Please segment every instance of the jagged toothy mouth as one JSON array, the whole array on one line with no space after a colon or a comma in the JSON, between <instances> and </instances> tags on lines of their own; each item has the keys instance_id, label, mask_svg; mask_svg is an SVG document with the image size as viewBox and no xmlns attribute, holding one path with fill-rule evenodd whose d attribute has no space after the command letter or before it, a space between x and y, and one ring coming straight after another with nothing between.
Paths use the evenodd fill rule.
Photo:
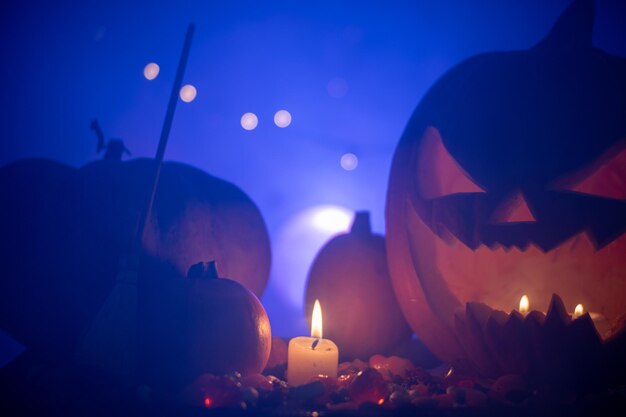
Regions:
<instances>
[{"instance_id":1,"label":"jagged toothy mouth","mask_svg":"<svg viewBox=\"0 0 626 417\"><path fill-rule=\"evenodd\" d=\"M444 241L457 241L469 249L476 250L481 247L496 249L525 251L532 247L547 254L568 242L584 240L589 242L597 252L626 234L626 202L587 198L580 206L572 205L570 212L553 210L548 217L539 221L497 224L468 214L467 210L471 209L471 205L462 205L461 197L457 196L455 200L450 200L437 202L437 206L429 207L432 203L420 201L413 192L409 198L411 210L422 219L429 229Z\"/></svg>"},{"instance_id":2,"label":"jagged toothy mouth","mask_svg":"<svg viewBox=\"0 0 626 417\"><path fill-rule=\"evenodd\" d=\"M545 253L549 253L573 242L585 241L595 251L600 251L612 242L621 238L625 233L616 233L611 236L600 236L590 227L581 227L566 233L562 233L554 237L547 233L535 239L534 235L541 234L541 224L527 225L523 224L495 226L491 225L483 225L481 235L471 241L462 239L444 225L438 223L436 233L441 238L447 241L455 240L472 250L476 250L483 247L493 250L501 249L506 251L515 250L524 252L532 248Z\"/></svg>"},{"instance_id":3,"label":"jagged toothy mouth","mask_svg":"<svg viewBox=\"0 0 626 417\"><path fill-rule=\"evenodd\" d=\"M473 300L483 302L492 307L505 311L515 307L521 295L532 289L537 305L544 305L551 294L559 294L568 302L582 302L592 306L601 306L606 298L622 300L623 293L609 289L619 289L624 278L622 254L626 253L626 233L600 248L588 231L582 230L547 250L531 241L524 245L504 245L498 242L477 244L473 249L448 230L440 226L438 234L430 228L408 200L405 209L407 224L407 237L413 265L423 291L446 306L461 304ZM450 319L445 308L432 305L433 310L443 319ZM617 313L610 309L602 312L608 317L614 317ZM622 301L616 301L610 305L618 305Z\"/></svg>"},{"instance_id":4,"label":"jagged toothy mouth","mask_svg":"<svg viewBox=\"0 0 626 417\"><path fill-rule=\"evenodd\" d=\"M532 251L542 252L548 254L558 249L572 252L575 248L583 246L595 251L601 250L605 245L599 245L594 237L592 232L584 229L571 235L566 239L556 244L551 245L548 247L544 247L529 239L522 242L508 243L497 241L478 243L471 245L458 238L444 226L440 225L436 235L451 246L456 246L461 245L473 251L484 250L511 252L518 252L522 253Z\"/></svg>"}]
</instances>

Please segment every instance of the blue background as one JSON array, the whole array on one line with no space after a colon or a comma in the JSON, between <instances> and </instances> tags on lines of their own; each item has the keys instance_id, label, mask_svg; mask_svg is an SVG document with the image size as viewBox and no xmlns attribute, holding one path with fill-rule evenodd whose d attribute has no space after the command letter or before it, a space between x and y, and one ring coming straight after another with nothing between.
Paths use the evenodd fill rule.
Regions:
<instances>
[{"instance_id":1,"label":"blue background","mask_svg":"<svg viewBox=\"0 0 626 417\"><path fill-rule=\"evenodd\" d=\"M43 156L78 166L97 158L95 137L88 125L97 116L107 137L122 138L134 157L154 155L187 23L196 23L196 33L184 81L195 85L199 93L192 103L179 102L165 159L185 162L239 185L257 203L267 223L274 246L274 268L264 299L275 335L288 336L307 333L301 301L306 272L316 250L330 235L346 227L344 218L317 234L306 213L328 205L344 210L370 209L374 230L383 234L386 185L393 151L408 118L424 93L444 72L467 57L486 51L524 49L531 47L546 34L570 0L400 1L321 1L167 1L2 2L0 12L0 165L25 157ZM594 44L612 53L626 57L626 8L621 0L597 0ZM273 114L282 108L292 113L292 124L283 130L273 124ZM244 112L254 112L260 118L257 129L246 132L239 123ZM346 151L357 155L360 163L354 171L343 170L338 161ZM151 61L160 64L161 72L153 82L143 78L143 67ZM329 81L342 79L348 91L340 98L329 94Z\"/></svg>"}]
</instances>

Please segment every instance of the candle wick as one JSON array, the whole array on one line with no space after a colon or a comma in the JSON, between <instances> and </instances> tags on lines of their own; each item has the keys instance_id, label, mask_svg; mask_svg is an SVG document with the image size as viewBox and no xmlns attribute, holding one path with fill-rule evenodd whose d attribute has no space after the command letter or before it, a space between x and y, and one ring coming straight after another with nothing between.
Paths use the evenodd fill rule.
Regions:
<instances>
[{"instance_id":1,"label":"candle wick","mask_svg":"<svg viewBox=\"0 0 626 417\"><path fill-rule=\"evenodd\" d=\"M313 343L312 344L312 350L314 350L318 344L320 340L321 339L315 339Z\"/></svg>"}]
</instances>

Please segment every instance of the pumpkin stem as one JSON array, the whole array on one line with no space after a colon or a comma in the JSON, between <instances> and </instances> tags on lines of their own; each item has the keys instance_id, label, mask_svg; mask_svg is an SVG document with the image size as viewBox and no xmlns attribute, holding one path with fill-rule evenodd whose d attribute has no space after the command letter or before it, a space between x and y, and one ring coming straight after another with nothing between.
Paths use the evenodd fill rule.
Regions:
<instances>
[{"instance_id":1,"label":"pumpkin stem","mask_svg":"<svg viewBox=\"0 0 626 417\"><path fill-rule=\"evenodd\" d=\"M592 35L594 23L594 15L595 7L593 0L574 0L562 14L547 36L537 46L549 45L556 50L561 50L564 48L590 48L592 45Z\"/></svg>"},{"instance_id":2,"label":"pumpkin stem","mask_svg":"<svg viewBox=\"0 0 626 417\"><path fill-rule=\"evenodd\" d=\"M355 234L372 234L370 219L370 215L369 211L359 211L355 213L355 214L352 226L351 227L350 233Z\"/></svg>"},{"instance_id":3,"label":"pumpkin stem","mask_svg":"<svg viewBox=\"0 0 626 417\"><path fill-rule=\"evenodd\" d=\"M105 137L97 119L94 119L91 123L91 128L95 131L98 140L97 145L97 151L99 154L102 150L106 150L105 154L103 158L105 160L121 161L124 154L132 155L126 147L121 139L112 139L107 142L105 141Z\"/></svg>"},{"instance_id":4,"label":"pumpkin stem","mask_svg":"<svg viewBox=\"0 0 626 417\"><path fill-rule=\"evenodd\" d=\"M78 355L81 361L101 368L114 375L122 378L127 383L131 377L135 379L138 366L138 317L137 306L138 302L137 285L127 285L135 280L123 279L118 279L115 285L97 314L80 346ZM155 160L156 165L151 188L147 203L143 208L140 216L135 225L133 244L130 250L129 258L139 257L143 250L143 240L144 230L151 213L162 163L176 103L189 53L195 25L189 24L182 51L163 127ZM100 150L102 143L103 135L96 120L91 125L98 135ZM119 153L123 153L125 149L120 141L115 147ZM136 273L136 271L128 270L119 272L125 274Z\"/></svg>"},{"instance_id":5,"label":"pumpkin stem","mask_svg":"<svg viewBox=\"0 0 626 417\"><path fill-rule=\"evenodd\" d=\"M187 275L188 278L203 279L218 279L220 278L216 268L216 264L215 261L211 261L207 262L200 262L193 265L189 268Z\"/></svg>"}]
</instances>

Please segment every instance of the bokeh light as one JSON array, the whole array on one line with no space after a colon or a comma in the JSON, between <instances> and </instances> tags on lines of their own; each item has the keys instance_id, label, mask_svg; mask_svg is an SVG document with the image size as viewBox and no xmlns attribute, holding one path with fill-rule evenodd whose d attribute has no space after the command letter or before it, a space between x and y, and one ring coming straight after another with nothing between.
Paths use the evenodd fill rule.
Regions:
<instances>
[{"instance_id":1,"label":"bokeh light","mask_svg":"<svg viewBox=\"0 0 626 417\"><path fill-rule=\"evenodd\" d=\"M191 84L187 84L182 87L179 94L182 101L189 103L193 101L196 98L197 92L196 88L192 85Z\"/></svg>"},{"instance_id":2,"label":"bokeh light","mask_svg":"<svg viewBox=\"0 0 626 417\"><path fill-rule=\"evenodd\" d=\"M345 79L337 77L330 80L327 85L327 90L329 95L334 98L342 98L347 94L348 90L348 85Z\"/></svg>"},{"instance_id":3,"label":"bokeh light","mask_svg":"<svg viewBox=\"0 0 626 417\"><path fill-rule=\"evenodd\" d=\"M258 118L255 113L248 112L242 115L240 123L243 128L244 129L249 131L256 128L258 124Z\"/></svg>"},{"instance_id":4,"label":"bokeh light","mask_svg":"<svg viewBox=\"0 0 626 417\"><path fill-rule=\"evenodd\" d=\"M158 75L160 71L160 69L159 65L153 62L151 62L146 65L143 72L144 76L147 80L154 80Z\"/></svg>"},{"instance_id":5,"label":"bokeh light","mask_svg":"<svg viewBox=\"0 0 626 417\"><path fill-rule=\"evenodd\" d=\"M274 118L274 122L278 127L283 128L284 128L290 125L291 123L292 118L290 113L286 110L280 110L275 113Z\"/></svg>"},{"instance_id":6,"label":"bokeh light","mask_svg":"<svg viewBox=\"0 0 626 417\"><path fill-rule=\"evenodd\" d=\"M343 169L347 171L351 171L357 168L358 164L358 158L355 154L351 153L347 153L343 155L342 156L340 160L340 164Z\"/></svg>"},{"instance_id":7,"label":"bokeh light","mask_svg":"<svg viewBox=\"0 0 626 417\"><path fill-rule=\"evenodd\" d=\"M311 207L295 214L280 228L273 245L273 271L270 285L280 292L284 302L303 310L303 300L307 275L310 267L317 253L328 240L339 233L348 232L354 215L352 211L340 206L330 205L320 205ZM305 323L303 312L301 319Z\"/></svg>"}]
</instances>

